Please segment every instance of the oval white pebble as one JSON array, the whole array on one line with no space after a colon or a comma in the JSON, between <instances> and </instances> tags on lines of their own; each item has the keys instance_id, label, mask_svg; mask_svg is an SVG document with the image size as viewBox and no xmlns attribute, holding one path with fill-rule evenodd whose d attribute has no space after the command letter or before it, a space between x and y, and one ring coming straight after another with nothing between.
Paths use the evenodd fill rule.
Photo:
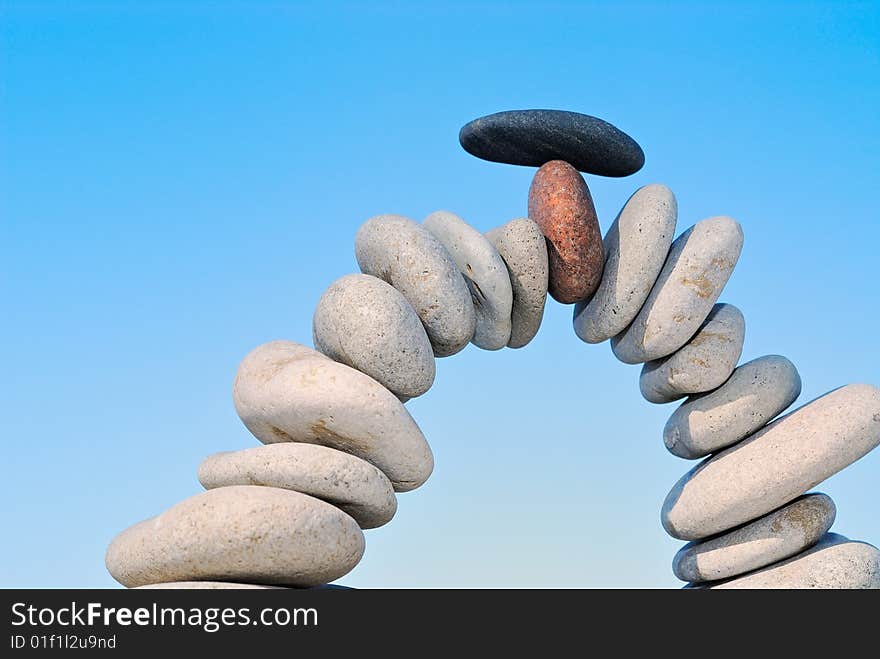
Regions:
<instances>
[{"instance_id":1,"label":"oval white pebble","mask_svg":"<svg viewBox=\"0 0 880 659\"><path fill-rule=\"evenodd\" d=\"M630 326L612 339L612 349L617 358L626 363L640 363L668 356L684 345L696 332L708 315L720 295L738 260L743 244L743 232L738 222L725 215L702 220L679 236L672 245L662 270L645 303Z\"/></svg>"},{"instance_id":2,"label":"oval white pebble","mask_svg":"<svg viewBox=\"0 0 880 659\"><path fill-rule=\"evenodd\" d=\"M234 406L246 427L263 443L296 442L319 444L356 455L382 470L398 492L412 490L426 481L433 468L433 456L425 438L401 402L389 391L367 375L330 359L318 352L290 341L274 341L258 347L246 356L239 368L233 389Z\"/></svg>"},{"instance_id":3,"label":"oval white pebble","mask_svg":"<svg viewBox=\"0 0 880 659\"><path fill-rule=\"evenodd\" d=\"M486 233L486 237L498 251L506 266L511 284L513 297L511 317L511 335L507 345L511 348L520 348L526 345L536 336L542 321L548 289L549 266L546 239L537 224L529 218L519 218L511 221Z\"/></svg>"},{"instance_id":4,"label":"oval white pebble","mask_svg":"<svg viewBox=\"0 0 880 659\"><path fill-rule=\"evenodd\" d=\"M640 390L644 398L650 402L659 404L671 402L690 394L708 392L720 386L730 377L742 352L745 335L745 320L739 309L729 304L716 304L706 320L695 335L681 348L667 358L648 362L643 367L639 380Z\"/></svg>"},{"instance_id":5,"label":"oval white pebble","mask_svg":"<svg viewBox=\"0 0 880 659\"><path fill-rule=\"evenodd\" d=\"M829 533L820 542L810 549L787 560L746 575L712 586L717 589L880 589L880 550L869 544L850 540L837 534Z\"/></svg>"},{"instance_id":6,"label":"oval white pebble","mask_svg":"<svg viewBox=\"0 0 880 659\"><path fill-rule=\"evenodd\" d=\"M397 395L408 398L419 396L431 388L435 375L435 362L432 348L422 323L405 297L391 285L376 277L360 274L351 274L336 280L322 295L313 316L313 338L317 350L334 360L343 363L368 375Z\"/></svg>"},{"instance_id":7,"label":"oval white pebble","mask_svg":"<svg viewBox=\"0 0 880 659\"><path fill-rule=\"evenodd\" d=\"M828 495L817 493L801 497L783 507L733 531L698 543L688 543L673 558L673 571L676 577L684 581L695 582L722 580L760 568L790 557L808 548L820 540L833 524L836 513L835 505Z\"/></svg>"},{"instance_id":8,"label":"oval white pebble","mask_svg":"<svg viewBox=\"0 0 880 659\"><path fill-rule=\"evenodd\" d=\"M350 454L320 445L287 442L256 447L238 451L217 453L204 459L198 468L198 480L207 489L237 485L258 485L292 490L313 496L336 506L354 518L362 528L376 528L391 520L397 510L397 500L390 481L378 468Z\"/></svg>"},{"instance_id":9,"label":"oval white pebble","mask_svg":"<svg viewBox=\"0 0 880 659\"><path fill-rule=\"evenodd\" d=\"M576 335L588 344L600 343L621 333L633 320L645 302L661 271L673 239L677 218L677 202L671 190L664 185L652 184L638 189L624 205L604 239L605 265L600 285L591 299L577 303L574 310L573 324Z\"/></svg>"},{"instance_id":10,"label":"oval white pebble","mask_svg":"<svg viewBox=\"0 0 880 659\"><path fill-rule=\"evenodd\" d=\"M688 459L700 458L736 443L759 429L791 405L801 393L801 379L795 366L787 358L777 355L768 355L739 366L720 388L708 394L689 398L672 414L663 431L664 442L668 450L675 455Z\"/></svg>"},{"instance_id":11,"label":"oval white pebble","mask_svg":"<svg viewBox=\"0 0 880 659\"><path fill-rule=\"evenodd\" d=\"M361 559L364 549L364 538L361 530L352 518L330 504L300 493L271 487L233 486L206 491L181 502L159 515L128 528L114 539L107 550L106 563L110 575L127 587L178 581L228 581L274 585L313 586L330 582L349 572Z\"/></svg>"},{"instance_id":12,"label":"oval white pebble","mask_svg":"<svg viewBox=\"0 0 880 659\"><path fill-rule=\"evenodd\" d=\"M382 279L402 293L412 306L424 326L436 357L450 356L461 350L473 339L476 317L468 286L452 258L440 241L424 227L410 219L395 215L380 215L370 219L361 226L355 240L355 252L358 264L362 272Z\"/></svg>"},{"instance_id":13,"label":"oval white pebble","mask_svg":"<svg viewBox=\"0 0 880 659\"><path fill-rule=\"evenodd\" d=\"M513 297L512 287L506 266L499 253L488 239L453 213L441 210L430 214L422 225L443 244L464 277L472 296L476 317L475 329L472 341L476 346L488 350L497 350L506 346L510 338Z\"/></svg>"},{"instance_id":14,"label":"oval white pebble","mask_svg":"<svg viewBox=\"0 0 880 659\"><path fill-rule=\"evenodd\" d=\"M667 533L679 539L696 540L724 531L759 517L785 504L865 455L880 443L880 389L870 385L854 384L834 390L770 424L747 439L705 460L679 480L666 497L660 518Z\"/></svg>"}]
</instances>

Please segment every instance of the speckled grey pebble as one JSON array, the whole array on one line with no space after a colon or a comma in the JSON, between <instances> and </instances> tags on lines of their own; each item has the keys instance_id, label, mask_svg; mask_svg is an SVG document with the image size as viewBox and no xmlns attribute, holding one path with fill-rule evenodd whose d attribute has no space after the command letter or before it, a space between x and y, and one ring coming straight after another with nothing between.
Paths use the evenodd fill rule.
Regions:
<instances>
[{"instance_id":1,"label":"speckled grey pebble","mask_svg":"<svg viewBox=\"0 0 880 659\"><path fill-rule=\"evenodd\" d=\"M439 240L421 225L409 219L395 215L381 215L369 219L358 231L355 242L356 259L362 272L380 278L395 287L409 302L422 322L437 357L451 356L461 350L473 339L476 317L468 286L451 256Z\"/></svg>"},{"instance_id":2,"label":"speckled grey pebble","mask_svg":"<svg viewBox=\"0 0 880 659\"><path fill-rule=\"evenodd\" d=\"M528 344L536 335L541 325L547 296L549 267L546 240L538 225L529 218L519 218L511 221L486 233L486 237L498 251L505 263L512 286L513 300L511 318L511 332L508 348L520 348Z\"/></svg>"},{"instance_id":3,"label":"speckled grey pebble","mask_svg":"<svg viewBox=\"0 0 880 659\"><path fill-rule=\"evenodd\" d=\"M425 393L432 385L435 375L435 363L432 347L420 320L406 298L390 284L371 275L351 274L336 280L322 295L313 317L313 338L316 349L336 361L343 363L368 375L400 397L412 398Z\"/></svg>"},{"instance_id":4,"label":"speckled grey pebble","mask_svg":"<svg viewBox=\"0 0 880 659\"><path fill-rule=\"evenodd\" d=\"M426 481L433 468L433 456L425 438L404 406L390 391L368 376L305 346L288 341L275 341L257 347L242 361L235 379L233 394L236 409L245 426L263 443L298 442L325 445L360 457L383 471L398 491L412 490Z\"/></svg>"},{"instance_id":5,"label":"speckled grey pebble","mask_svg":"<svg viewBox=\"0 0 880 659\"><path fill-rule=\"evenodd\" d=\"M759 429L791 405L801 393L801 380L795 365L783 356L768 355L739 366L722 386L713 392L689 398L675 411L665 425L663 436L666 447L673 454L686 459L700 458L736 443Z\"/></svg>"},{"instance_id":6,"label":"speckled grey pebble","mask_svg":"<svg viewBox=\"0 0 880 659\"><path fill-rule=\"evenodd\" d=\"M431 214L424 220L424 227L429 231L444 245L464 277L472 296L476 317L476 323L472 342L478 347L488 350L497 350L506 346L511 336L511 315L513 300L512 286L506 266L499 253L488 239L453 213L441 210Z\"/></svg>"},{"instance_id":7,"label":"speckled grey pebble","mask_svg":"<svg viewBox=\"0 0 880 659\"><path fill-rule=\"evenodd\" d=\"M801 497L783 507L731 532L697 543L688 543L673 558L673 571L676 577L684 581L697 582L722 580L764 567L792 556L812 546L832 527L836 513L836 508L831 498L824 494L816 493Z\"/></svg>"},{"instance_id":8,"label":"speckled grey pebble","mask_svg":"<svg viewBox=\"0 0 880 659\"><path fill-rule=\"evenodd\" d=\"M880 551L868 543L853 541L834 533L827 533L822 540L811 548L787 560L740 577L711 586L717 589L880 589Z\"/></svg>"},{"instance_id":9,"label":"speckled grey pebble","mask_svg":"<svg viewBox=\"0 0 880 659\"><path fill-rule=\"evenodd\" d=\"M662 508L661 521L668 534L680 539L695 540L716 534L757 518L785 504L865 455L880 443L880 389L871 385L853 384L835 390L776 420L747 439L703 461L680 479L667 496Z\"/></svg>"},{"instance_id":10,"label":"speckled grey pebble","mask_svg":"<svg viewBox=\"0 0 880 659\"><path fill-rule=\"evenodd\" d=\"M364 529L379 527L391 520L397 510L397 501L390 481L378 468L350 454L320 445L286 442L250 448L238 451L216 453L204 459L198 468L198 480L207 489L237 485L254 485L275 487L297 491L326 501L346 512Z\"/></svg>"},{"instance_id":11,"label":"speckled grey pebble","mask_svg":"<svg viewBox=\"0 0 880 659\"><path fill-rule=\"evenodd\" d=\"M698 332L680 349L668 357L644 363L639 382L640 390L644 398L650 402L659 404L671 402L690 394L708 392L720 386L730 377L742 352L745 335L745 320L740 310L731 304L716 304Z\"/></svg>"},{"instance_id":12,"label":"speckled grey pebble","mask_svg":"<svg viewBox=\"0 0 880 659\"><path fill-rule=\"evenodd\" d=\"M652 184L638 189L625 204L604 238L605 266L599 287L591 299L577 303L574 310L573 324L576 335L587 343L596 344L616 336L632 322L647 298L664 264L674 236L677 217L677 202L671 190L664 185Z\"/></svg>"},{"instance_id":13,"label":"speckled grey pebble","mask_svg":"<svg viewBox=\"0 0 880 659\"><path fill-rule=\"evenodd\" d=\"M706 318L720 295L738 260L743 244L743 232L738 222L725 215L702 220L686 231L674 241L662 270L645 303L629 327L612 339L612 348L617 358L626 363L640 363L668 356L684 345L696 332Z\"/></svg>"},{"instance_id":14,"label":"speckled grey pebble","mask_svg":"<svg viewBox=\"0 0 880 659\"><path fill-rule=\"evenodd\" d=\"M361 530L352 518L334 506L304 494L277 488L253 486L232 486L206 491L182 501L161 514L130 527L117 536L108 547L105 561L109 572L117 581L128 587L177 581L228 581L276 585L311 586L329 582L349 572L361 559L364 549L364 538Z\"/></svg>"}]
</instances>

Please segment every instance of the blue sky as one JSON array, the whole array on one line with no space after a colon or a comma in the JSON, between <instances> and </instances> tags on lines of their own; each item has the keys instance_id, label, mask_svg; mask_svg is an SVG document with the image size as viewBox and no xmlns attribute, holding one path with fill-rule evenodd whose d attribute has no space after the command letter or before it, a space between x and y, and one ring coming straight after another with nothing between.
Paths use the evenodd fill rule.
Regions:
<instances>
[{"instance_id":1,"label":"blue sky","mask_svg":"<svg viewBox=\"0 0 880 659\"><path fill-rule=\"evenodd\" d=\"M0 225L3 458L0 586L112 586L102 556L114 533L200 490L194 474L203 455L256 444L234 414L230 388L240 358L261 342L283 337L310 344L312 308L329 282L356 269L352 241L359 224L376 213L394 212L420 219L438 207L452 210L483 231L524 214L532 170L478 161L458 147L457 130L473 117L505 109L536 107L578 110L607 119L638 139L647 156L644 169L628 179L588 178L604 232L627 197L641 184L665 182L678 196L680 231L707 216L727 213L742 222L746 241L739 265L721 299L741 307L747 321L744 361L771 352L793 359L805 383L801 403L848 382L880 383L877 253L880 132L880 6L876 2L632 3L400 3L3 2L0 11ZM436 472L422 489L402 495L396 519L368 535L365 559L342 583L357 586L677 586L669 564L680 543L664 535L658 513L668 489L691 466L662 447L662 426L675 407L650 405L638 394L638 368L616 362L609 347L582 344L571 331L571 309L549 301L541 333L526 349L489 353L473 347L439 362L435 387L408 405L436 453ZM820 486L839 505L835 531L879 544L880 526L875 504L880 451Z\"/></svg>"}]
</instances>

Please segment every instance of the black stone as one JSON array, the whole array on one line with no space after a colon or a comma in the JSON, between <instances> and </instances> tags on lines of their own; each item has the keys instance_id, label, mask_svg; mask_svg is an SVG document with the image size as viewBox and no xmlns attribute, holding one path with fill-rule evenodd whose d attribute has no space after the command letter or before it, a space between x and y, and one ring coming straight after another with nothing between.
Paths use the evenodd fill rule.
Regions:
<instances>
[{"instance_id":1,"label":"black stone","mask_svg":"<svg viewBox=\"0 0 880 659\"><path fill-rule=\"evenodd\" d=\"M476 119L465 125L460 131L459 140L463 148L472 155L485 160L509 164L539 167L552 160L564 160L581 172L612 177L628 176L641 169L644 163L644 152L635 140L611 124L595 117L573 112L554 110L520 110L500 112Z\"/></svg>"}]
</instances>

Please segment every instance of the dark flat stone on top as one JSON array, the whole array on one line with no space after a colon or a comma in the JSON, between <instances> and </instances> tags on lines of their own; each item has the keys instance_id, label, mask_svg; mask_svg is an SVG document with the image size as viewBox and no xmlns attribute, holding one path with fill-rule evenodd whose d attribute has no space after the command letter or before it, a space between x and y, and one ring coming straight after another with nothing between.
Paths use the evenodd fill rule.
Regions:
<instances>
[{"instance_id":1,"label":"dark flat stone on top","mask_svg":"<svg viewBox=\"0 0 880 659\"><path fill-rule=\"evenodd\" d=\"M509 164L539 167L552 160L563 160L582 172L611 177L627 176L641 169L644 163L644 154L640 146L628 135L606 121L587 115L568 111L535 109L499 112L476 119L465 125L460 131L459 140L463 148L472 155L485 160Z\"/></svg>"}]
</instances>

